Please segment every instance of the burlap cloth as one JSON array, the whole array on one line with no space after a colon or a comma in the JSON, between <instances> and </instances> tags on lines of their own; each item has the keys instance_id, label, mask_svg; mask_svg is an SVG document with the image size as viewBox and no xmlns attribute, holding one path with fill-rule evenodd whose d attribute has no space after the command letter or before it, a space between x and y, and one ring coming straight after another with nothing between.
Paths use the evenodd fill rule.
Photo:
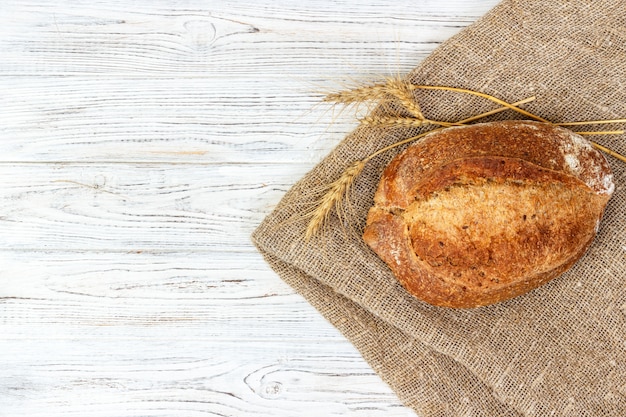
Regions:
<instances>
[{"instance_id":1,"label":"burlap cloth","mask_svg":"<svg viewBox=\"0 0 626 417\"><path fill-rule=\"evenodd\" d=\"M422 416L626 416L626 190L626 164L608 156L615 175L616 191L609 204L598 235L589 251L570 271L541 288L504 303L472 310L458 310L434 307L413 298L402 289L384 263L364 245L360 235L383 167L400 150L392 151L370 162L355 183L350 220L353 227L344 227L333 215L324 238L303 241L306 221L299 217L319 196L320 185L334 181L350 163L417 131L388 130L362 127L353 132L312 171L297 183L255 232L252 239L276 272L325 316L354 344L369 364L389 384L403 402ZM482 91L512 102L534 95L538 99L525 108L555 122L626 117L626 1L611 0L506 0L470 27L443 44L409 75L414 83L463 87ZM495 107L481 98L447 92L420 91L416 96L427 116L441 120L459 120ZM626 155L626 136L594 136L596 141ZM521 118L508 110L497 118Z\"/></svg>"}]
</instances>

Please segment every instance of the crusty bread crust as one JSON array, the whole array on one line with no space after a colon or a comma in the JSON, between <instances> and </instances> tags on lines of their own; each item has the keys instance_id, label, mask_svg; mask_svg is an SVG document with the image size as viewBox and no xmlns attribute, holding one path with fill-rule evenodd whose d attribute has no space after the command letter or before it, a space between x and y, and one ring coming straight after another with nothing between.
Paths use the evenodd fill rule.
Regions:
<instances>
[{"instance_id":1,"label":"crusty bread crust","mask_svg":"<svg viewBox=\"0 0 626 417\"><path fill-rule=\"evenodd\" d=\"M606 159L583 138L568 130L543 123L523 121L507 121L451 128L433 133L398 155L384 171L375 198L375 205L370 209L363 239L391 269L402 285L415 296L434 305L461 308L477 307L495 303L526 293L566 271L584 254L594 237L605 207L614 189L611 172Z\"/></svg>"}]
</instances>

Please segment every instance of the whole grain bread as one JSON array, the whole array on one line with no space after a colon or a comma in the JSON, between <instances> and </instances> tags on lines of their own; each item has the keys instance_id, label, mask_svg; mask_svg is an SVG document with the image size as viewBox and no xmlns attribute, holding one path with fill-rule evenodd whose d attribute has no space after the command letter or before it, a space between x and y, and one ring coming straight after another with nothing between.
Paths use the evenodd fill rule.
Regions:
<instances>
[{"instance_id":1,"label":"whole grain bread","mask_svg":"<svg viewBox=\"0 0 626 417\"><path fill-rule=\"evenodd\" d=\"M433 305L460 308L469 308L493 304L528 292L566 271L584 254L594 237L606 205L614 189L611 171L605 157L582 137L566 129L544 123L525 121L505 121L450 128L432 133L393 159L383 173L375 198L375 203L369 212L363 237L366 242L390 268L404 287L415 296Z\"/></svg>"}]
</instances>

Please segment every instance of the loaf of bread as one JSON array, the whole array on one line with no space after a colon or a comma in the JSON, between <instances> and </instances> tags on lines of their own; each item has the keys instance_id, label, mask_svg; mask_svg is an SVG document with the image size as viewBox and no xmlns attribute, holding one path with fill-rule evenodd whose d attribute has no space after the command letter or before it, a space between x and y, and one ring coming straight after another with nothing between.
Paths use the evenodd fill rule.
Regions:
<instances>
[{"instance_id":1,"label":"loaf of bread","mask_svg":"<svg viewBox=\"0 0 626 417\"><path fill-rule=\"evenodd\" d=\"M401 153L385 169L375 196L375 204L369 211L363 239L388 266L407 291L420 299L433 305L457 308L469 308L488 305L516 297L544 284L567 270L583 255L595 236L606 205L614 189L612 173L605 157L582 137L566 129L543 123L524 121L506 121L449 128L434 132Z\"/></svg>"}]
</instances>

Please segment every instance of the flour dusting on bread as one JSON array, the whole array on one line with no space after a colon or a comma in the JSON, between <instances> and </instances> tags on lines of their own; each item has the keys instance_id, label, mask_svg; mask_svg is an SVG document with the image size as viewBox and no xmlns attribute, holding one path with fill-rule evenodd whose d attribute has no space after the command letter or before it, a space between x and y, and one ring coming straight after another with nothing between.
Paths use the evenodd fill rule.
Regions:
<instances>
[{"instance_id":1,"label":"flour dusting on bread","mask_svg":"<svg viewBox=\"0 0 626 417\"><path fill-rule=\"evenodd\" d=\"M587 163L583 165L581 162L589 159L591 155L602 158L606 164L604 156L594 149L590 142L589 142L581 136L568 130L564 129L566 139L562 141L561 149L564 155L565 160L573 174L580 178L582 175L589 187L599 193L606 194L612 194L614 190L613 175L603 168L602 164L595 163L593 164ZM586 176L581 170L587 169Z\"/></svg>"}]
</instances>

